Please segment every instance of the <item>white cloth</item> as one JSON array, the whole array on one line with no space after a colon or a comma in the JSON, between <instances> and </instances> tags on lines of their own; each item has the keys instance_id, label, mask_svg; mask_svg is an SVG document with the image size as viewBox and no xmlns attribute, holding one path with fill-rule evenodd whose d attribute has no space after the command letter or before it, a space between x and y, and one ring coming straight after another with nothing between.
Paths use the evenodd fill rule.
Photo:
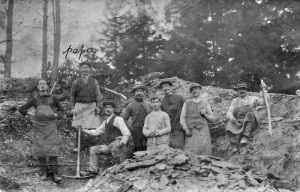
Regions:
<instances>
[{"instance_id":1,"label":"white cloth","mask_svg":"<svg viewBox=\"0 0 300 192\"><path fill-rule=\"evenodd\" d=\"M131 135L131 134L125 123L123 118L118 116L116 116L114 120L113 125L118 128L121 132L123 136L120 142L124 143L125 145L127 142L127 141ZM113 116L115 114L112 114L103 122L102 123L98 128L94 130L90 130L89 133L91 133L93 135L99 135L104 133L105 131L105 124L108 123Z\"/></svg>"},{"instance_id":2,"label":"white cloth","mask_svg":"<svg viewBox=\"0 0 300 192\"><path fill-rule=\"evenodd\" d=\"M95 102L93 103L86 103L88 104L81 103L77 103L75 104L73 117L72 126L75 127L81 126L83 128L95 129L100 126L101 123L99 115L95 114L96 107L96 103Z\"/></svg>"}]
</instances>

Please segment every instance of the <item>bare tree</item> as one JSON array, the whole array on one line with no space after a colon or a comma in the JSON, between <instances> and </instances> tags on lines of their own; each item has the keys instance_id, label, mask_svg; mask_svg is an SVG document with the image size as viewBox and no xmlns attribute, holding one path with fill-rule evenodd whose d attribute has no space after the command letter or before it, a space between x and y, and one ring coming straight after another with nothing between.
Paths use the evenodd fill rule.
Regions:
<instances>
[{"instance_id":1,"label":"bare tree","mask_svg":"<svg viewBox=\"0 0 300 192\"><path fill-rule=\"evenodd\" d=\"M6 38L6 51L4 57L4 77L11 77L11 65L12 61L11 60L12 56L13 38L12 40L13 20L13 14L14 4L14 0L8 0L8 8L6 12L7 14L7 21Z\"/></svg>"},{"instance_id":2,"label":"bare tree","mask_svg":"<svg viewBox=\"0 0 300 192\"><path fill-rule=\"evenodd\" d=\"M47 78L47 46L47 40L48 24L48 0L44 0L44 6L43 13L44 11L43 20L43 45L42 62L42 72L41 77L43 78Z\"/></svg>"},{"instance_id":3,"label":"bare tree","mask_svg":"<svg viewBox=\"0 0 300 192\"><path fill-rule=\"evenodd\" d=\"M60 50L61 32L61 28L60 9L60 0L52 0L53 4L53 13L54 19L53 17L54 25L54 54L52 71L51 76L51 83L52 85L55 81L58 75L58 71L59 57ZM55 3L55 9L54 6L54 1Z\"/></svg>"}]
</instances>

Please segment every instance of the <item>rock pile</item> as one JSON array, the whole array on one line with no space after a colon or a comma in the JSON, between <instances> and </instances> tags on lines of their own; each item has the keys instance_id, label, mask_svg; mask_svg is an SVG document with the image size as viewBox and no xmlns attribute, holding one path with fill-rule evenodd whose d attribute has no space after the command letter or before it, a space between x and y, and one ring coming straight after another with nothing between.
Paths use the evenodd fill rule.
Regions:
<instances>
[{"instance_id":1,"label":"rock pile","mask_svg":"<svg viewBox=\"0 0 300 192\"><path fill-rule=\"evenodd\" d=\"M246 171L239 166L225 161L219 158L210 156L197 156L190 153L179 150L174 150L170 148L170 149L158 152L148 152L146 151L136 152L134 158L126 160L122 163L109 168L93 180L91 180L83 191L88 192L135 191L159 191L170 192L174 191L178 192L197 191L216 191L214 192L223 191L277 191L269 185L268 185L265 179L260 176L252 174L251 170Z\"/></svg>"}]
</instances>

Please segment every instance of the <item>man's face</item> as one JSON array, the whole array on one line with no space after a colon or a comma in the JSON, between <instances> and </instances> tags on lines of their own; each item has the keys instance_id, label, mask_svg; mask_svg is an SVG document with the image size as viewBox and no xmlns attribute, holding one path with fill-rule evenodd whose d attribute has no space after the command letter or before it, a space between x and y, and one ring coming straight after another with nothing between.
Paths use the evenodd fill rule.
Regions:
<instances>
[{"instance_id":1,"label":"man's face","mask_svg":"<svg viewBox=\"0 0 300 192\"><path fill-rule=\"evenodd\" d=\"M155 99L151 101L151 105L154 110L156 110L160 109L161 105L161 101L160 103L159 99Z\"/></svg>"},{"instance_id":2,"label":"man's face","mask_svg":"<svg viewBox=\"0 0 300 192\"><path fill-rule=\"evenodd\" d=\"M194 87L193 89L192 87L191 94L193 97L198 97L200 94L200 88L198 87Z\"/></svg>"},{"instance_id":3,"label":"man's face","mask_svg":"<svg viewBox=\"0 0 300 192\"><path fill-rule=\"evenodd\" d=\"M243 88L237 90L239 97L243 98L244 97L247 95L247 89Z\"/></svg>"},{"instance_id":4,"label":"man's face","mask_svg":"<svg viewBox=\"0 0 300 192\"><path fill-rule=\"evenodd\" d=\"M162 86L162 90L163 90L165 94L171 94L171 86L168 84L163 84Z\"/></svg>"},{"instance_id":5,"label":"man's face","mask_svg":"<svg viewBox=\"0 0 300 192\"><path fill-rule=\"evenodd\" d=\"M109 115L113 114L114 110L114 108L110 105L106 105L104 108L106 116L107 115Z\"/></svg>"},{"instance_id":6,"label":"man's face","mask_svg":"<svg viewBox=\"0 0 300 192\"><path fill-rule=\"evenodd\" d=\"M38 83L38 90L41 92L46 92L48 89L49 88L46 81L44 80L40 80Z\"/></svg>"},{"instance_id":7,"label":"man's face","mask_svg":"<svg viewBox=\"0 0 300 192\"><path fill-rule=\"evenodd\" d=\"M137 89L134 93L135 98L143 98L144 94L144 93L143 89Z\"/></svg>"},{"instance_id":8,"label":"man's face","mask_svg":"<svg viewBox=\"0 0 300 192\"><path fill-rule=\"evenodd\" d=\"M82 65L80 68L81 74L84 75L88 75L90 72L90 67L87 65Z\"/></svg>"}]
</instances>

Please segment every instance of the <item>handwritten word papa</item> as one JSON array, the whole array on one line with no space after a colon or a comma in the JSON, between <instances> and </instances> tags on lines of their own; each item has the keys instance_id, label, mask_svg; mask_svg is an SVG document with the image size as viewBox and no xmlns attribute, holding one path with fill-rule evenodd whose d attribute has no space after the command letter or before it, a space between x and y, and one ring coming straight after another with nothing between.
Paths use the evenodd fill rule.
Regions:
<instances>
[{"instance_id":1,"label":"handwritten word papa","mask_svg":"<svg viewBox=\"0 0 300 192\"><path fill-rule=\"evenodd\" d=\"M74 48L76 49L72 49L70 44L68 48L68 49L62 52L64 55L65 53L65 59L67 59L69 53L78 54L79 54L79 59L80 59L82 54L91 52L94 53L96 53L96 49L92 48L84 49L84 44L79 48L81 49Z\"/></svg>"}]
</instances>

